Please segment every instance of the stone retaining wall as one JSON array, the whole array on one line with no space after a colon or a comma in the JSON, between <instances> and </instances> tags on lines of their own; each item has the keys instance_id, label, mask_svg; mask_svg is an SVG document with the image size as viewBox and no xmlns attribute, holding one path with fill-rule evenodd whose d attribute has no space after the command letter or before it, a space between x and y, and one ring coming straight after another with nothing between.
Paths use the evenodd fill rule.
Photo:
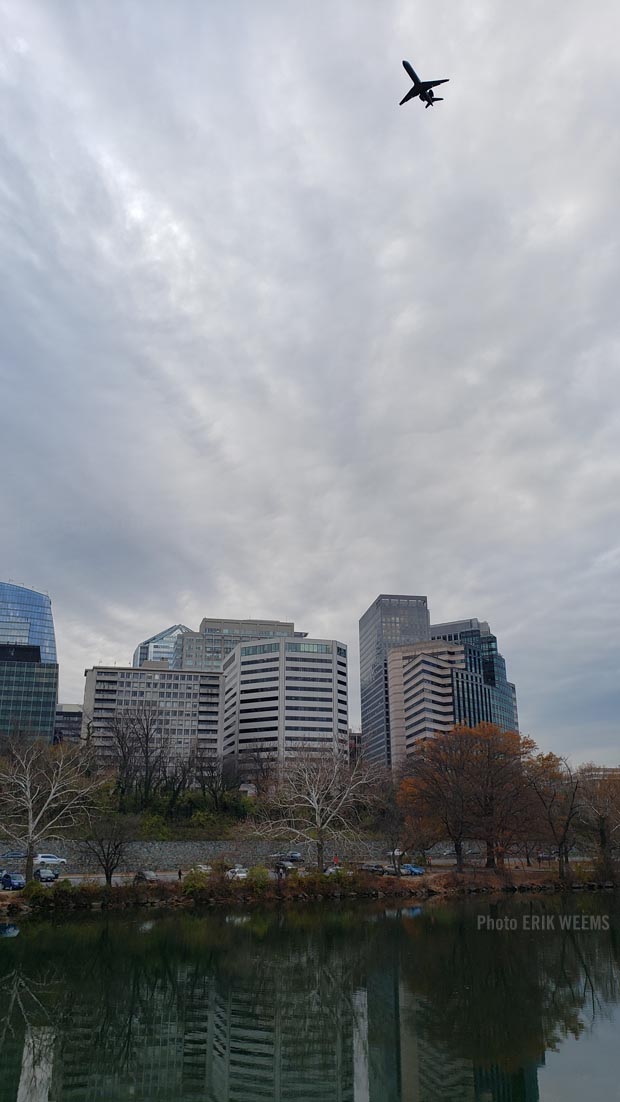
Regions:
<instances>
[{"instance_id":1,"label":"stone retaining wall","mask_svg":"<svg viewBox=\"0 0 620 1102\"><path fill-rule=\"evenodd\" d=\"M129 872L142 868L160 871L181 869L186 871L198 862L207 864L219 859L243 864L249 867L265 863L272 853L296 850L302 853L307 863L311 865L316 863L316 847L312 844L289 844L251 840L224 841L139 841L128 843L123 860L119 867L118 872ZM67 841L42 844L40 851L53 853L67 859L66 872L70 874L88 871L100 871L96 860L86 852L79 842ZM380 843L361 845L343 844L338 849L326 848L325 861L330 862L335 853L340 861L353 860L388 861L386 847ZM6 862L10 868L17 866L15 862Z\"/></svg>"}]
</instances>

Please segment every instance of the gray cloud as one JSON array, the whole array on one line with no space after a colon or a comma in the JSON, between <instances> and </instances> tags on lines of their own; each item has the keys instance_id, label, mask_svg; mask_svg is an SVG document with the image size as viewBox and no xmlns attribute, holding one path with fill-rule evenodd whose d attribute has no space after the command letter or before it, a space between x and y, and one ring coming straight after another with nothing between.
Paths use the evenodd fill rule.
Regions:
<instances>
[{"instance_id":1,"label":"gray cloud","mask_svg":"<svg viewBox=\"0 0 620 1102\"><path fill-rule=\"evenodd\" d=\"M234 3L78 2L59 5L5 0L1 53L0 212L2 375L2 573L51 593L60 643L62 699L80 700L83 668L98 660L126 662L138 640L170 623L221 614L294 617L301 628L352 643L352 699L357 693L357 619L378 592L427 592L435 619L474 615L490 619L517 684L522 724L544 747L617 762L618 667L619 463L616 189L620 158L616 113L620 80L615 53L620 14L610 0L590 13L575 0L525 1L514 11L485 0L450 9L350 0L340 4ZM408 86L400 58L408 56L425 76L450 76L445 102L432 111L397 103Z\"/></svg>"}]
</instances>

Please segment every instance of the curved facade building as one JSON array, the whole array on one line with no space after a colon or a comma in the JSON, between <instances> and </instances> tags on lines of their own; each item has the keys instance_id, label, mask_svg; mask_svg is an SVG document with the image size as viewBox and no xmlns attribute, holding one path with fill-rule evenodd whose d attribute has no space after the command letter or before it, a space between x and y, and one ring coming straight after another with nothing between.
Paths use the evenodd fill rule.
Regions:
<instances>
[{"instance_id":1,"label":"curved facade building","mask_svg":"<svg viewBox=\"0 0 620 1102\"><path fill-rule=\"evenodd\" d=\"M58 670L54 628L50 599L47 595L9 583L0 582L0 736L53 739L58 686Z\"/></svg>"},{"instance_id":2,"label":"curved facade building","mask_svg":"<svg viewBox=\"0 0 620 1102\"><path fill-rule=\"evenodd\" d=\"M54 627L50 598L45 594L10 583L0 582L0 643L8 643L40 647L41 663L57 663Z\"/></svg>"}]
</instances>

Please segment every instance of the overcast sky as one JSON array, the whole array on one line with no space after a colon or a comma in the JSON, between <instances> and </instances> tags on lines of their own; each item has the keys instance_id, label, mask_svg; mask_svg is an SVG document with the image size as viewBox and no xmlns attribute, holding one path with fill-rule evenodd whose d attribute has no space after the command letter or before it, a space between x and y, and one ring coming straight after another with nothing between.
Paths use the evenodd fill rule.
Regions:
<instances>
[{"instance_id":1,"label":"overcast sky","mask_svg":"<svg viewBox=\"0 0 620 1102\"><path fill-rule=\"evenodd\" d=\"M620 6L613 0L414 2L410 0L134 0L0 0L0 254L1 258L0 577L50 592L56 623L63 702L82 702L84 668L100 661L127 663L138 641L178 621L196 629L202 616L293 618L298 628L350 644L351 720L359 720L357 619L380 592L427 594L433 619L488 618L517 687L522 728L545 748L607 763L619 763L620 378L619 355ZM449 77L444 102L427 111L416 101L397 106L409 87L403 57L426 79Z\"/></svg>"}]
</instances>

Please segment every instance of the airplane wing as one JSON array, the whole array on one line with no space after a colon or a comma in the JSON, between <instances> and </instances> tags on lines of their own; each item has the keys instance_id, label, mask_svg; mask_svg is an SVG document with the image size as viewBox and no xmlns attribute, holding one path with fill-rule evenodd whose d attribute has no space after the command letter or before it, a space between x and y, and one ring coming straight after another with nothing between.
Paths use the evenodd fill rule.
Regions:
<instances>
[{"instance_id":1,"label":"airplane wing","mask_svg":"<svg viewBox=\"0 0 620 1102\"><path fill-rule=\"evenodd\" d=\"M399 105L402 105L419 94L419 88L413 85L409 91L400 102Z\"/></svg>"},{"instance_id":2,"label":"airplane wing","mask_svg":"<svg viewBox=\"0 0 620 1102\"><path fill-rule=\"evenodd\" d=\"M422 89L426 91L441 84L449 82L449 78L439 80L431 81L424 81L420 82Z\"/></svg>"},{"instance_id":3,"label":"airplane wing","mask_svg":"<svg viewBox=\"0 0 620 1102\"><path fill-rule=\"evenodd\" d=\"M420 82L418 77L411 65L408 61L404 60L402 63L405 70L410 77L414 84L419 84Z\"/></svg>"}]
</instances>

